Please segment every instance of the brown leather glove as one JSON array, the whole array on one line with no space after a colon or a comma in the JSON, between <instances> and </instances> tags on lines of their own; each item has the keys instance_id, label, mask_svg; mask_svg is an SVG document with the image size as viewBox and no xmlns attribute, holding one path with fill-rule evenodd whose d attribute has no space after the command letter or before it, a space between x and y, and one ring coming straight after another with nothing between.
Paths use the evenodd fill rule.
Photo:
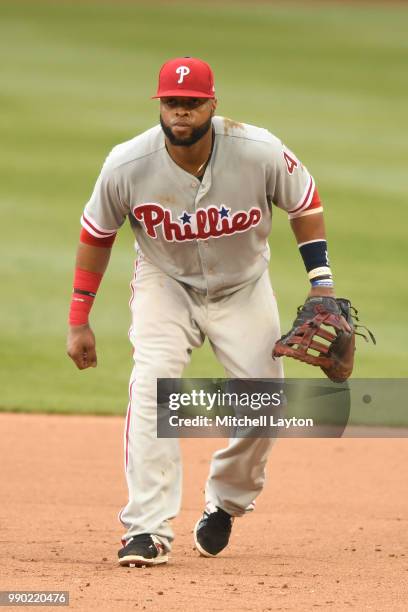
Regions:
<instances>
[{"instance_id":1,"label":"brown leather glove","mask_svg":"<svg viewBox=\"0 0 408 612\"><path fill-rule=\"evenodd\" d=\"M346 298L320 297L309 297L303 306L298 308L297 316L290 331L279 339L276 343L272 354L273 358L287 356L312 365L321 367L328 378L335 382L344 382L351 374L353 370L356 332L368 341L367 337L363 334L355 331L356 327L365 327L360 325L356 325L353 319L358 320L357 311ZM368 329L367 331L374 344L376 343L373 335Z\"/></svg>"}]
</instances>

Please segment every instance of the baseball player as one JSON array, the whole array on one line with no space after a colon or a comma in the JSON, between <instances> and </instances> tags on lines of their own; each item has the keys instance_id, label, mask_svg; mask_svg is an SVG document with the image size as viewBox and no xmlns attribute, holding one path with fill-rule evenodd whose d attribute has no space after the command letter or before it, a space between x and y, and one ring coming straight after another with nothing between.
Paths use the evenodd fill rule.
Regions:
<instances>
[{"instance_id":1,"label":"baseball player","mask_svg":"<svg viewBox=\"0 0 408 612\"><path fill-rule=\"evenodd\" d=\"M118 555L121 566L165 564L174 538L170 520L179 513L181 493L181 469L178 439L157 439L156 378L180 378L192 352L208 338L228 377L251 378L283 378L281 360L272 358L273 347L280 336L278 309L268 274L269 250L268 243L274 206L287 212L312 286L308 296L333 296L333 283L328 261L321 202L312 177L296 156L267 130L214 115L217 107L213 73L207 62L186 56L167 61L160 70L157 94L160 106L160 124L116 147L109 153L83 214L69 318L68 353L80 370L97 366L94 335L87 318L107 266L115 236L128 217L135 236L137 256L132 284L130 338L134 348L134 364L130 380L124 440L125 467L129 494L128 504L120 511L120 520L126 529ZM195 545L200 554L211 558L228 545L233 519L250 511L264 484L266 461L273 441L267 438L237 438L213 455L205 492L206 509L194 528Z\"/></svg>"}]
</instances>

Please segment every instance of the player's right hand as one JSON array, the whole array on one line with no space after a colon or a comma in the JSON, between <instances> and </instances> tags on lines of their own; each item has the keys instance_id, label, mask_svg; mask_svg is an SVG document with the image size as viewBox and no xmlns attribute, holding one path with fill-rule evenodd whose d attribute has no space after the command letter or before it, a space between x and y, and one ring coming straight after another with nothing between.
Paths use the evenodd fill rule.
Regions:
<instances>
[{"instance_id":1,"label":"player's right hand","mask_svg":"<svg viewBox=\"0 0 408 612\"><path fill-rule=\"evenodd\" d=\"M67 353L69 356L80 370L97 366L96 346L94 333L88 324L85 325L71 326L69 328L67 339Z\"/></svg>"}]
</instances>

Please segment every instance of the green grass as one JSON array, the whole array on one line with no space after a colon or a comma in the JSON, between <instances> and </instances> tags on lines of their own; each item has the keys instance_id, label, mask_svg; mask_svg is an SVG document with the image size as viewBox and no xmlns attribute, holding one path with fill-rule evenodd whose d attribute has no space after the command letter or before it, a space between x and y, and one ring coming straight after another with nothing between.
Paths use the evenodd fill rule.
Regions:
<instances>
[{"instance_id":1,"label":"green grass","mask_svg":"<svg viewBox=\"0 0 408 612\"><path fill-rule=\"evenodd\" d=\"M106 154L113 145L157 123L157 103L148 99L155 89L158 67L169 57L188 54L206 58L215 68L220 113L269 128L286 142L313 172L324 200L331 258L339 295L349 296L359 308L363 320L376 332L378 347L358 343L355 377L402 377L407 375L406 277L407 177L408 146L405 131L407 102L408 12L404 7L335 5L325 6L202 4L88 2L24 2L5 0L0 4L0 123L2 146L0 152L0 204L3 218L0 265L2 287L0 408L4 410L124 413L127 402L127 381L131 366L130 346L127 341L129 282L132 272L132 236L128 227L122 230L92 316L99 352L99 368L79 373L65 355L66 322L79 217ZM305 274L284 214L276 210L271 240L273 285L278 296L283 329L288 327L307 290ZM207 345L195 353L186 375L201 377L223 375ZM317 372L301 364L286 362L286 375L309 377Z\"/></svg>"}]
</instances>

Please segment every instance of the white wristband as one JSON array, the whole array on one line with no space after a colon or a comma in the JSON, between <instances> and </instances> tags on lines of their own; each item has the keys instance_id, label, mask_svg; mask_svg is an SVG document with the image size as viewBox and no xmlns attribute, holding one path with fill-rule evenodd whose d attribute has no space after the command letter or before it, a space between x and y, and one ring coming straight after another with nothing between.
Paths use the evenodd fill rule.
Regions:
<instances>
[{"instance_id":1,"label":"white wristband","mask_svg":"<svg viewBox=\"0 0 408 612\"><path fill-rule=\"evenodd\" d=\"M308 276L310 280L319 276L325 276L329 275L332 276L332 273L330 267L324 266L316 268L315 268L311 270L308 272Z\"/></svg>"}]
</instances>

